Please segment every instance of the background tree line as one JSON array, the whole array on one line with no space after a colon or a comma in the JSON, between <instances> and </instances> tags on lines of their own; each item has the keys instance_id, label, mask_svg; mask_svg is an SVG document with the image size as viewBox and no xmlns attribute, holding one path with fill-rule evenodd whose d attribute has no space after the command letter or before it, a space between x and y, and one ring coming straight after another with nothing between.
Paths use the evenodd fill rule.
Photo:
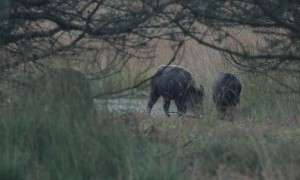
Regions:
<instances>
[{"instance_id":1,"label":"background tree line","mask_svg":"<svg viewBox=\"0 0 300 180\"><path fill-rule=\"evenodd\" d=\"M0 29L1 58L0 67L4 79L4 74L20 65L24 66L24 72L30 71L31 67L46 68L42 63L47 57L75 55L84 52L110 52L110 61L91 73L89 77L97 79L109 76L120 71L130 59L135 58L146 60L154 59L153 53L157 47L155 40L169 40L175 56L187 41L192 39L203 45L219 51L225 58L244 71L254 72L266 75L276 80L274 74L268 73L274 71L290 75L297 80L300 75L299 66L300 58L299 54L300 24L300 3L295 0L284 1L276 0L208 0L158 0L154 1L144 0L92 0L82 1L74 0L70 1L54 0L1 0ZM256 47L250 46L236 37L237 32L241 34L245 31L251 34L256 42ZM283 82L277 82L291 92L299 94L299 84L287 84ZM92 62L81 62L97 65L99 60ZM175 58L170 58L170 62Z\"/></svg>"}]
</instances>

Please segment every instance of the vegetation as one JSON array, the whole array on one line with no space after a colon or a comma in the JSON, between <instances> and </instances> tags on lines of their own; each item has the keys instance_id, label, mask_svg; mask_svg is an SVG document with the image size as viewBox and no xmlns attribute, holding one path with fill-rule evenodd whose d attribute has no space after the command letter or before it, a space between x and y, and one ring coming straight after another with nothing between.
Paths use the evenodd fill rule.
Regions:
<instances>
[{"instance_id":1,"label":"vegetation","mask_svg":"<svg viewBox=\"0 0 300 180\"><path fill-rule=\"evenodd\" d=\"M299 84L299 2L293 0L284 2L279 0L234 0L230 1L218 0L160 0L156 1L140 0L90 0L84 1L40 0L0 0L0 102L0 179L176 179L299 179L300 121ZM172 113L170 118L163 117L162 104L156 103L152 115L145 112L148 93L147 80L160 64L179 64L189 69L205 90L204 113L200 115L189 113L181 118ZM218 119L211 95L212 82L220 72L233 72L242 82L241 104L236 109L235 116L224 120Z\"/></svg>"},{"instance_id":2,"label":"vegetation","mask_svg":"<svg viewBox=\"0 0 300 180\"><path fill-rule=\"evenodd\" d=\"M1 161L1 179L167 179L297 179L299 175L298 153L300 146L299 116L300 108L297 96L278 93L275 88L277 83L258 75L248 74L239 74L243 87L241 103L237 110L234 122L217 119L216 112L211 97L211 83L220 70L237 71L225 62L224 67L220 67L210 62L209 58L202 56L208 62L202 61L203 71L209 75L202 76L202 69L185 64L205 86L206 95L204 105L204 115L196 116L190 113L180 119L176 114L171 114L171 118L164 117L162 107L159 103L155 105L156 110L150 115L143 111L146 107L146 98L134 99L127 104L126 99L117 102L118 107L112 107L113 111L108 111L100 105L96 104L98 116L85 116L80 103L76 104L76 91L72 91L75 95L70 94L71 100L58 101L56 97L66 93L66 89L73 84L83 84L70 82L79 80L65 75L60 79L64 84L63 89L50 87L58 87L55 76L51 81L51 73L47 81L37 79L33 82L40 84L48 83L48 89L41 89L44 99L37 95L40 89L33 91L33 97L26 94L25 109L10 103L2 105L0 118L1 138L1 150L3 155ZM132 113L118 114L119 105L136 107ZM112 80L117 83L127 83L125 73L121 80L117 78ZM44 105L53 101L53 109L43 109ZM97 84L98 89L107 84ZM70 104L76 106L70 109ZM83 99L90 97L84 95ZM194 60L198 59L196 54ZM46 98L55 100L50 101Z\"/></svg>"}]
</instances>

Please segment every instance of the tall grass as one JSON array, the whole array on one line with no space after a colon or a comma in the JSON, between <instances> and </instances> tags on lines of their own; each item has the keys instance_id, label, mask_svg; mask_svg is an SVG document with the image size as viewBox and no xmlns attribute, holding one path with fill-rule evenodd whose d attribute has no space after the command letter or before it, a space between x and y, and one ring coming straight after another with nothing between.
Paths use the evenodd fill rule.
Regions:
<instances>
[{"instance_id":1,"label":"tall grass","mask_svg":"<svg viewBox=\"0 0 300 180\"><path fill-rule=\"evenodd\" d=\"M109 112L96 106L97 114L84 113L83 108L74 96L64 96L70 99L51 98L52 95L65 94L65 90L55 87L52 92L41 94L31 91L27 93L13 92L14 96L25 94L27 98L16 98L23 106L17 106L13 103L0 109L0 150L2 154L0 158L0 179L173 179L299 179L299 173L300 127L300 109L299 96L279 93L276 89L282 88L277 83L260 75L241 72L223 59L219 53L206 48L190 40L174 62L188 68L199 83L203 85L205 90L204 109L204 115L195 117L190 116L166 118L158 113L149 114L142 112L134 113L126 117L114 115L118 112ZM166 64L172 56L172 51L167 41L160 41L155 59L150 62L140 62L137 58L130 61L117 74L91 81L93 94L117 91L133 85L139 81L152 75L160 64ZM216 115L211 93L212 83L220 72L230 72L236 74L243 86L240 104L237 108L237 117L233 122L219 120ZM73 56L70 61L65 64L60 63L60 59L52 59L45 63L54 67L67 66L75 67L89 74L95 73L94 65L83 65L79 62L72 62ZM105 65L110 59L104 55L90 54L83 53L77 60L93 61L98 60ZM295 80L279 73L274 72L273 76L292 84ZM140 90L147 94L148 90L147 85ZM136 103L137 109L147 105ZM42 93L52 89L43 87ZM159 101L157 105L163 111Z\"/></svg>"},{"instance_id":2,"label":"tall grass","mask_svg":"<svg viewBox=\"0 0 300 180\"><path fill-rule=\"evenodd\" d=\"M1 116L1 134L2 141L1 145L2 157L0 164L0 178L3 179L154 179L175 179L180 177L177 168L176 160L171 164L167 158L163 158L155 160L155 151L152 146L140 147L142 142L138 143L136 138L130 130L119 121L115 119L106 119L87 117L83 119L70 118L70 115L55 115L51 116L39 115L40 113L32 111L29 115L25 116L19 113L13 113L9 116Z\"/></svg>"},{"instance_id":3,"label":"tall grass","mask_svg":"<svg viewBox=\"0 0 300 180\"><path fill-rule=\"evenodd\" d=\"M197 44L191 42L185 46L185 52L173 63L182 65L189 69L199 83L203 85L205 89L204 110L204 115L195 119L189 116L182 118L173 117L171 122L162 117L154 115L150 117L138 117L142 120L151 120L146 122L142 121L140 128L144 130L154 125L159 130L155 132L157 136L154 145L165 146L174 146L174 141L176 141L177 146L176 150L180 149L180 153L176 155L179 165L181 174L185 175L189 179L298 179L300 175L296 170L299 168L297 151L299 151L299 131L300 113L299 95L279 92L284 89L275 81L259 74L249 73L240 71L234 67L221 56L218 52L210 50ZM217 118L214 105L212 101L211 89L213 81L220 72L230 72L237 75L241 82L243 87L241 97L241 102L236 111L237 118L233 122L221 121ZM162 43L155 63L155 67L148 74L152 74L157 66L161 64L166 64L168 59L172 56L167 44ZM278 80L292 85L299 82L287 74L275 71L270 74ZM173 138L165 138L166 131L171 133ZM172 150L168 155L172 156ZM191 143L185 144L191 140Z\"/></svg>"},{"instance_id":4,"label":"tall grass","mask_svg":"<svg viewBox=\"0 0 300 180\"><path fill-rule=\"evenodd\" d=\"M155 160L156 150L150 145L148 141L140 140L138 136L123 121L114 118L110 116L109 112L101 111L95 114L93 107L81 102L90 102L90 96L84 94L92 92L85 92L84 84L78 77L74 78L64 75L63 78L56 79L56 74L49 77L47 75L33 82L29 89L22 89L20 95L19 101L1 109L0 114L0 137L2 140L0 143L0 152L2 153L0 165L0 179L118 179L172 179L180 177L177 168L176 160L172 163L167 163L170 158L161 158Z\"/></svg>"}]
</instances>

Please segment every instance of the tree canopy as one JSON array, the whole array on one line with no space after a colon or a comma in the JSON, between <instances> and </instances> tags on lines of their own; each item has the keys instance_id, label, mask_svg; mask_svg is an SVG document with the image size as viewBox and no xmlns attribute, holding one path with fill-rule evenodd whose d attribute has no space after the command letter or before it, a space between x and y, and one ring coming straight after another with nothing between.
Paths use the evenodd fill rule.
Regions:
<instances>
[{"instance_id":1,"label":"tree canopy","mask_svg":"<svg viewBox=\"0 0 300 180\"><path fill-rule=\"evenodd\" d=\"M116 67L125 63L132 57L143 58L151 58L151 52L156 45L151 42L160 39L172 41L175 56L186 40L192 39L201 44L219 51L241 70L263 72L274 69L294 74L299 78L300 74L299 67L300 57L299 53L300 31L300 2L296 0L283 1L279 0L175 0L88 0L84 1L76 0L65 1L61 0L2 0L1 3L4 10L1 14L0 35L1 52L3 57L0 64L0 70L2 71L24 64L31 63L36 64L49 56L88 51L111 50L114 55L112 66ZM245 30L251 33L257 40L257 46L249 47L247 43L237 38L235 32ZM92 46L96 43L101 45Z\"/></svg>"}]
</instances>

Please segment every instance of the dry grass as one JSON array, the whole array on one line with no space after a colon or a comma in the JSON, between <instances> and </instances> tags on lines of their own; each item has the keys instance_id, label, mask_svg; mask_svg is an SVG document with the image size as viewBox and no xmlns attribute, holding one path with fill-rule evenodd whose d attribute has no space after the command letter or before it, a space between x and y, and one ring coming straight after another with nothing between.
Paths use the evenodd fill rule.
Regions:
<instances>
[{"instance_id":1,"label":"dry grass","mask_svg":"<svg viewBox=\"0 0 300 180\"><path fill-rule=\"evenodd\" d=\"M270 119L265 119L259 122L254 119L240 119L234 122L203 118L193 118L188 116L182 117L165 117L147 114L143 112L133 114L130 119L135 119L136 127L139 127L138 135L144 139L149 139L153 146L161 147L158 156L172 156L177 153L178 158L178 170L189 179L289 179L296 179L300 175L297 171L299 165L294 157L297 153L299 134L299 129L300 121L299 116L292 118L276 120Z\"/></svg>"},{"instance_id":2,"label":"dry grass","mask_svg":"<svg viewBox=\"0 0 300 180\"><path fill-rule=\"evenodd\" d=\"M273 81L254 74L248 74L241 72L224 59L219 52L212 50L193 41L188 41L173 64L179 64L190 70L198 82L205 87L204 115L197 117L187 115L182 117L173 116L169 118L156 114L149 114L142 111L133 113L129 118L121 119L135 134L132 138L130 134L126 136L118 135L116 139L126 138L133 141L137 138L137 141L147 142L151 145L143 147L142 154L146 152L149 162L155 161L161 157L168 156L178 164L175 169L189 179L299 179L299 163L298 159L300 133L299 126L300 121L299 116L300 108L298 96L282 94L277 93L274 88L281 88ZM168 41L159 41L155 53L155 58L150 60L131 59L118 74L105 78L100 78L94 85L94 92L109 92L119 89L128 87L153 74L159 65L168 63L174 53ZM218 120L211 97L211 89L214 79L221 72L230 72L236 74L241 81L243 88L241 96L241 103L236 112L237 116L233 122ZM88 74L105 67L110 63L111 57L109 52L104 53L100 52L94 53L84 53L79 56L59 57L50 58L44 61L45 65L53 67L74 67ZM151 165L147 161L138 164L126 162L132 177L143 177L145 169L156 175L157 170L155 165L160 164L160 168L170 166L167 162ZM247 33L242 32L236 36L254 48L258 40ZM134 151L140 151L135 148L126 161L140 161L143 156L136 155ZM276 74L280 80L293 82L296 81L285 74ZM95 136L90 148L94 147L94 143L101 149L102 145L96 141L99 136ZM107 126L100 128L106 136L110 136L112 132L106 131ZM118 152L119 146L110 147ZM150 154L147 147L155 149ZM135 174L137 169L141 170L141 174ZM94 62L98 65L86 63L81 62ZM142 90L148 92L147 86ZM97 128L93 127L95 132L99 132ZM90 127L86 126L86 133ZM90 167L97 169L96 165ZM166 169L165 174L170 174ZM121 57L116 61L122 61ZM146 74L140 74L147 70ZM157 106L162 107L158 102ZM108 118L110 114L104 116ZM71 138L74 134L69 134Z\"/></svg>"},{"instance_id":3,"label":"dry grass","mask_svg":"<svg viewBox=\"0 0 300 180\"><path fill-rule=\"evenodd\" d=\"M136 120L140 132L144 138L152 138L155 146L171 147L174 149L165 153L171 155L173 151L179 152L179 167L180 171L191 179L296 179L300 176L296 169L300 168L297 160L293 159L299 149L299 143L300 108L298 95L286 94L277 93L283 88L273 80L263 76L255 74L241 72L224 59L219 52L210 49L200 45L193 41L189 41L174 63L181 65L190 70L197 80L197 81L205 87L204 116L196 117L188 115L180 118L175 115L170 118L159 115L140 112L133 115L132 118ZM220 72L230 72L236 74L241 81L243 88L241 96L241 102L236 111L236 116L234 122L226 121L222 121L218 119L211 99L211 88L213 80ZM148 74L152 74L160 64L166 64L172 55L172 51L169 47L168 42L163 41L159 43L157 55L154 61L155 65ZM255 47L259 41L258 37L253 37L242 31L236 36L242 41L249 44L249 48ZM270 74L278 80L289 84L298 83L295 78L281 72L273 72ZM159 104L155 106L163 106Z\"/></svg>"}]
</instances>

